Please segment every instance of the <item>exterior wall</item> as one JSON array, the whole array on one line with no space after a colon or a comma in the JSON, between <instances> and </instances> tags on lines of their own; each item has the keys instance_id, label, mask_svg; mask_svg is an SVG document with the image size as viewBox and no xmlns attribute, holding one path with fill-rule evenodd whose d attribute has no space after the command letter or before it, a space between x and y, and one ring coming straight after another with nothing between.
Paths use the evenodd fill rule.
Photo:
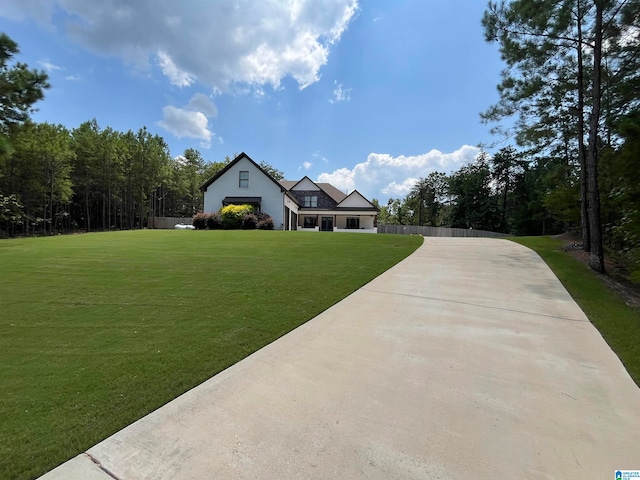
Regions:
<instances>
[{"instance_id":1,"label":"exterior wall","mask_svg":"<svg viewBox=\"0 0 640 480\"><path fill-rule=\"evenodd\" d=\"M317 208L322 210L333 209L338 204L331 197L324 192L320 190L292 190L291 192L297 200L299 204L304 206L304 196L317 196Z\"/></svg>"},{"instance_id":2,"label":"exterior wall","mask_svg":"<svg viewBox=\"0 0 640 480\"><path fill-rule=\"evenodd\" d=\"M338 229L344 229L353 231L355 229L347 229L347 218L355 217L359 217L359 229L374 229L374 216L370 215L348 214L344 215L340 215L336 215L336 223L335 227Z\"/></svg>"},{"instance_id":3,"label":"exterior wall","mask_svg":"<svg viewBox=\"0 0 640 480\"><path fill-rule=\"evenodd\" d=\"M275 229L279 229L284 222L284 195L279 186L259 170L247 158L243 158L209 186L204 193L204 212L217 212L223 207L222 202L225 197L246 197L253 196L262 198L261 205L261 211L270 215L273 219ZM249 171L249 188L239 188L239 171Z\"/></svg>"},{"instance_id":4,"label":"exterior wall","mask_svg":"<svg viewBox=\"0 0 640 480\"><path fill-rule=\"evenodd\" d=\"M298 230L307 231L319 231L320 229L321 218L326 216L334 218L334 231L359 232L375 233L377 231L374 225L375 215L362 215L358 212L337 214L336 212L329 212L325 211L318 214L312 211L305 210L300 212L298 219ZM359 229L347 229L347 218L351 217L359 217ZM308 216L317 218L316 228L304 228L304 217Z\"/></svg>"},{"instance_id":5,"label":"exterior wall","mask_svg":"<svg viewBox=\"0 0 640 480\"><path fill-rule=\"evenodd\" d=\"M339 206L342 208L372 208L371 204L361 195L357 192L352 192L349 196L340 202Z\"/></svg>"},{"instance_id":6,"label":"exterior wall","mask_svg":"<svg viewBox=\"0 0 640 480\"><path fill-rule=\"evenodd\" d=\"M294 192L298 190L316 191L320 191L319 187L313 183L310 179L306 178L304 178L290 191Z\"/></svg>"}]
</instances>

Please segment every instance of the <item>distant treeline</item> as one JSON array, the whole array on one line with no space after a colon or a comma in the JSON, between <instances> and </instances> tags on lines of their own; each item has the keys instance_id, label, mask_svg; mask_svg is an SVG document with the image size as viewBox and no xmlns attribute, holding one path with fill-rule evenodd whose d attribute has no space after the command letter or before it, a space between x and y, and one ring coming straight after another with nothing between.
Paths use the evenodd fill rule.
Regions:
<instances>
[{"instance_id":1,"label":"distant treeline","mask_svg":"<svg viewBox=\"0 0 640 480\"><path fill-rule=\"evenodd\" d=\"M61 125L26 123L12 127L9 138L11 150L0 157L0 200L4 213L0 220L0 227L6 235L27 235L58 232L142 228L149 216L191 216L202 209L202 195L198 187L230 161L228 157L222 162L205 162L198 150L190 149L173 159L163 138L149 133L144 127L137 131L119 132L109 128L101 129L93 119L70 131Z\"/></svg>"}]
</instances>

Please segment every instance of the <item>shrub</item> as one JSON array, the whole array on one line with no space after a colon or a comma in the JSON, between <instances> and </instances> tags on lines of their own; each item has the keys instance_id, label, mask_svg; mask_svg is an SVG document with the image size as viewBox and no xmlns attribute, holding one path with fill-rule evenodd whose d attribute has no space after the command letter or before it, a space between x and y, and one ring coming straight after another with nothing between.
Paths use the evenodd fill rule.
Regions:
<instances>
[{"instance_id":1,"label":"shrub","mask_svg":"<svg viewBox=\"0 0 640 480\"><path fill-rule=\"evenodd\" d=\"M225 229L233 229L242 227L242 219L244 215L248 214L253 213L253 208L249 205L229 205L224 207L220 210L220 214L222 219L223 225Z\"/></svg>"},{"instance_id":2,"label":"shrub","mask_svg":"<svg viewBox=\"0 0 640 480\"><path fill-rule=\"evenodd\" d=\"M206 227L206 218L207 218L206 214L202 212L197 212L193 217L192 223L196 230L204 230Z\"/></svg>"},{"instance_id":3,"label":"shrub","mask_svg":"<svg viewBox=\"0 0 640 480\"><path fill-rule=\"evenodd\" d=\"M255 214L251 213L249 214L245 214L242 218L242 228L246 230L251 229L256 229L258 221L258 217Z\"/></svg>"},{"instance_id":4,"label":"shrub","mask_svg":"<svg viewBox=\"0 0 640 480\"><path fill-rule=\"evenodd\" d=\"M223 228L223 223L221 215L217 212L213 212L206 215L206 225L208 229L214 230Z\"/></svg>"},{"instance_id":5,"label":"shrub","mask_svg":"<svg viewBox=\"0 0 640 480\"><path fill-rule=\"evenodd\" d=\"M273 220L271 216L265 213L261 213L257 215L257 219L258 219L256 226L258 229L265 230L272 230L274 229L274 225Z\"/></svg>"}]
</instances>

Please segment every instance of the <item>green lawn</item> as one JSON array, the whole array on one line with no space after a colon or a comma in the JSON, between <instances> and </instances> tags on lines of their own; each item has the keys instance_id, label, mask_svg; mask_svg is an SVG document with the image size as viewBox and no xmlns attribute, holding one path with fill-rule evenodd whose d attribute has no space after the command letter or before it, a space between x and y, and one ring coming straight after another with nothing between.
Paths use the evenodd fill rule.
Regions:
<instances>
[{"instance_id":1,"label":"green lawn","mask_svg":"<svg viewBox=\"0 0 640 480\"><path fill-rule=\"evenodd\" d=\"M82 451L322 312L414 251L423 240L416 236L247 231L133 231L0 241L0 479L31 479Z\"/></svg>"},{"instance_id":2,"label":"green lawn","mask_svg":"<svg viewBox=\"0 0 640 480\"><path fill-rule=\"evenodd\" d=\"M573 258L562 249L563 243L559 240L548 237L521 237L509 239L533 249L538 253L554 272L612 349L616 353L635 382L640 386L640 315L638 311L628 305L614 292L605 285L601 278L587 266Z\"/></svg>"}]
</instances>

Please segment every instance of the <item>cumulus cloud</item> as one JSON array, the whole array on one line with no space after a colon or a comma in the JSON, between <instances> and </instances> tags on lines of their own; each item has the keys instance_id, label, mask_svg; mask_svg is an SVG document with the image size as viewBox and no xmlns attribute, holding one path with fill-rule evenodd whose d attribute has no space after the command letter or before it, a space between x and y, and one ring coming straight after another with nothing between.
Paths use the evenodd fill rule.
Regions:
<instances>
[{"instance_id":1,"label":"cumulus cloud","mask_svg":"<svg viewBox=\"0 0 640 480\"><path fill-rule=\"evenodd\" d=\"M418 178L423 178L435 171L450 173L458 169L464 164L476 157L481 152L478 147L465 145L452 153L444 153L434 149L427 153L410 156L403 155L395 157L389 154L373 153L369 154L366 161L356 164L353 169L341 168L330 173L323 173L318 176L317 181L331 183L342 190L350 192L356 189L369 198L375 197L382 201L386 201L389 197L405 197Z\"/></svg>"},{"instance_id":2,"label":"cumulus cloud","mask_svg":"<svg viewBox=\"0 0 640 480\"><path fill-rule=\"evenodd\" d=\"M198 93L193 96L185 107L181 108L170 106L163 107L163 119L157 124L179 138L185 137L198 139L202 140L201 146L205 148L210 148L210 143L214 133L209 129L208 116L217 116L217 110L215 106L208 96L202 93ZM218 141L223 144L221 136Z\"/></svg>"},{"instance_id":3,"label":"cumulus cloud","mask_svg":"<svg viewBox=\"0 0 640 480\"><path fill-rule=\"evenodd\" d=\"M329 102L333 104L334 103L345 101L349 101L350 99L352 88L343 88L343 84L338 84L337 81L334 81L334 85L335 87L333 91L333 98L329 99Z\"/></svg>"},{"instance_id":4,"label":"cumulus cloud","mask_svg":"<svg viewBox=\"0 0 640 480\"><path fill-rule=\"evenodd\" d=\"M305 170L309 170L313 165L313 163L306 161L304 163L303 161L302 168Z\"/></svg>"},{"instance_id":5,"label":"cumulus cloud","mask_svg":"<svg viewBox=\"0 0 640 480\"><path fill-rule=\"evenodd\" d=\"M185 137L201 139L204 142L205 146L210 144L211 139L213 132L208 129L208 119L203 113L170 106L163 107L163 119L157 124L167 130L179 138Z\"/></svg>"},{"instance_id":6,"label":"cumulus cloud","mask_svg":"<svg viewBox=\"0 0 640 480\"><path fill-rule=\"evenodd\" d=\"M289 76L295 79L301 89L320 79L320 68L327 63L331 47L338 41L358 9L358 0L300 0L284 2L265 2L250 0L203 2L199 0L136 0L105 0L101 2L88 2L84 0L53 0L46 2L9 0L9 6L0 10L0 15L13 19L35 18L54 27L65 28L70 37L85 48L98 54L121 57L125 62L146 66L156 63L172 84L183 87L196 82L225 91L236 84L279 88L283 78ZM64 12L64 24L54 25L54 11ZM46 8L35 8L44 3Z\"/></svg>"}]
</instances>

